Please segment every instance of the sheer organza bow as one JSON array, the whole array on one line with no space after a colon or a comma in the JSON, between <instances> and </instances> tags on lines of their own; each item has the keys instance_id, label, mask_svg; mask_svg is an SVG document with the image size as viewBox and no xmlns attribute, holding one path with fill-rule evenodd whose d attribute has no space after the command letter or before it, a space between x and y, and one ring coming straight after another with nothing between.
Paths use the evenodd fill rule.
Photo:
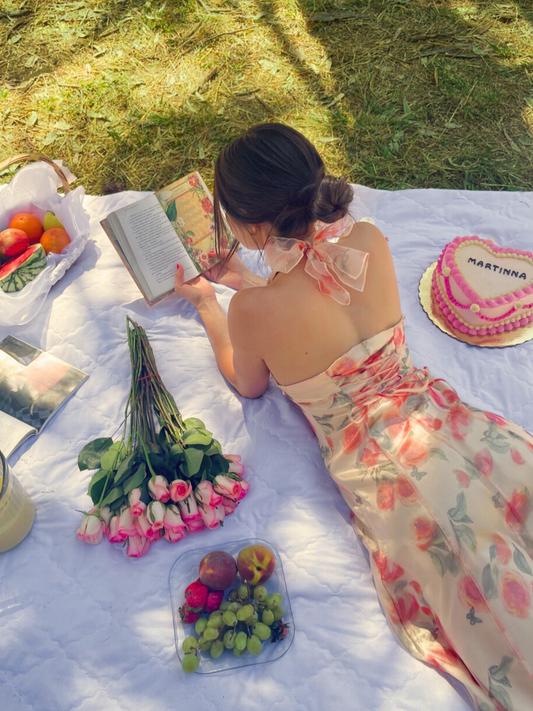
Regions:
<instances>
[{"instance_id":1,"label":"sheer organza bow","mask_svg":"<svg viewBox=\"0 0 533 711\"><path fill-rule=\"evenodd\" d=\"M330 296L342 305L348 305L350 301L350 294L339 282L358 291L363 291L365 282L368 259L368 253L336 244L327 240L343 237L351 231L354 221L349 215L331 224L316 222L317 233L310 242L294 238L271 237L267 242L264 249L266 261L274 273L279 272L288 273L306 256L305 272L318 281L319 290L324 294Z\"/></svg>"}]
</instances>

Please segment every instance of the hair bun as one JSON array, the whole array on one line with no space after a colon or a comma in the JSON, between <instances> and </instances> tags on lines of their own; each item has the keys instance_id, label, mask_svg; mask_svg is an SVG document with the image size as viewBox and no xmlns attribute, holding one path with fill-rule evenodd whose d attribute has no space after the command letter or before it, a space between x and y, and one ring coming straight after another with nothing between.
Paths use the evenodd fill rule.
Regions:
<instances>
[{"instance_id":1,"label":"hair bun","mask_svg":"<svg viewBox=\"0 0 533 711\"><path fill-rule=\"evenodd\" d=\"M326 223L332 223L342 218L348 213L348 209L353 199L353 189L347 181L345 176L336 177L332 176L325 176L320 185L313 209L313 214L314 218Z\"/></svg>"}]
</instances>

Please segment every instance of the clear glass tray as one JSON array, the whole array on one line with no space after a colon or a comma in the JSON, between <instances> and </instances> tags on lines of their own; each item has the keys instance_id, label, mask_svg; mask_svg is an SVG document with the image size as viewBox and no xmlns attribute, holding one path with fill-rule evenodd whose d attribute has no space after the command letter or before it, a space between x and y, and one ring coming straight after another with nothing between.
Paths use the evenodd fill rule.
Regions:
<instances>
[{"instance_id":1,"label":"clear glass tray","mask_svg":"<svg viewBox=\"0 0 533 711\"><path fill-rule=\"evenodd\" d=\"M182 645L185 638L190 635L197 637L193 624L182 624L178 609L185 602L184 592L188 585L198 579L200 562L206 554L214 550L223 550L237 559L238 553L244 548L254 544L266 546L274 553L276 564L275 571L265 585L269 593L281 593L283 600L282 605L284 614L282 622L288 624L285 638L273 643L267 640L263 643L263 649L257 657L248 652L241 657L235 657L230 650L225 650L220 657L213 659L208 651L200 653L200 664L195 673L205 674L269 662L279 659L287 652L292 643L295 631L293 618L281 560L278 552L272 544L262 539L245 539L237 541L191 550L179 557L172 567L169 577L169 586L173 618L176 652L181 662L184 655ZM227 600L228 593L239 586L243 581L238 574L234 584L224 591L224 600Z\"/></svg>"}]
</instances>

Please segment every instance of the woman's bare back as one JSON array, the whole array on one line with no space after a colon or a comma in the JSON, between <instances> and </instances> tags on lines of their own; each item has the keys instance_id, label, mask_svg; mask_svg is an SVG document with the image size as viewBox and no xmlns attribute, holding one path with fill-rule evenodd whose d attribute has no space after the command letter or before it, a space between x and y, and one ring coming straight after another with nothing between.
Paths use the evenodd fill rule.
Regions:
<instances>
[{"instance_id":1,"label":"woman's bare back","mask_svg":"<svg viewBox=\"0 0 533 711\"><path fill-rule=\"evenodd\" d=\"M239 292L234 298L237 303L236 314L253 313L255 318L246 325L249 347L261 357L277 382L284 385L295 383L324 371L336 359L356 344L396 324L401 318L401 308L392 258L385 237L372 225L364 222L355 224L349 235L338 243L370 254L364 292L349 289L351 300L350 306L342 305L320 293L316 280L305 273L305 258L287 274L278 273L268 286Z\"/></svg>"}]
</instances>

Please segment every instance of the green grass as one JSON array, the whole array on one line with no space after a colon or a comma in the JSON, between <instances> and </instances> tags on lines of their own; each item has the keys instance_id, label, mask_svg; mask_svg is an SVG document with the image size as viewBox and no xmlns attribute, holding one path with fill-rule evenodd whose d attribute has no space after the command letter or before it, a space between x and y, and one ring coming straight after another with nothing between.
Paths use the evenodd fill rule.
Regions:
<instances>
[{"instance_id":1,"label":"green grass","mask_svg":"<svg viewBox=\"0 0 533 711\"><path fill-rule=\"evenodd\" d=\"M256 122L283 121L302 131L316 144L332 173L346 173L351 181L379 188L395 189L419 187L533 190L533 9L529 0L341 0L327 2L316 0L99 0L60 2L46 0L4 2L0 14L0 36L2 40L0 108L0 159L29 150L65 160L90 194L100 194L115 180L134 190L153 190L197 168L210 184L216 153L232 138ZM329 22L328 14L352 15ZM5 183L12 176L9 170L0 177Z\"/></svg>"}]
</instances>

